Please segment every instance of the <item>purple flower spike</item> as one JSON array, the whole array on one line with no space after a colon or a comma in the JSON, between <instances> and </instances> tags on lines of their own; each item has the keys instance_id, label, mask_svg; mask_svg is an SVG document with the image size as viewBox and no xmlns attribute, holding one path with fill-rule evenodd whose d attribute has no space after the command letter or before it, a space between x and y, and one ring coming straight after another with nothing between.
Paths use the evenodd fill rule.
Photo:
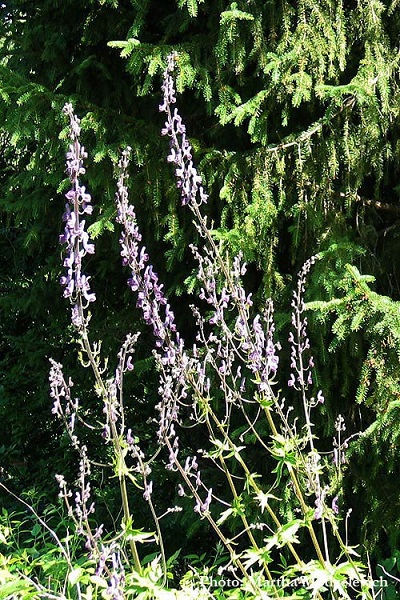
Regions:
<instances>
[{"instance_id":1,"label":"purple flower spike","mask_svg":"<svg viewBox=\"0 0 400 600\"><path fill-rule=\"evenodd\" d=\"M177 186L181 191L181 195L182 205L198 206L207 202L208 197L203 188L202 183L202 179L193 164L192 155L192 148L186 136L186 129L176 107L172 109L172 105L176 103L175 89L172 74L175 68L175 63L178 55L174 52L168 56L167 63L167 67L164 73L164 82L162 86L162 90L164 94L163 102L159 108L161 112L165 112L167 116L165 126L161 131L162 135L170 137L170 153L166 160L176 165L175 173L177 180Z\"/></svg>"},{"instance_id":2,"label":"purple flower spike","mask_svg":"<svg viewBox=\"0 0 400 600\"><path fill-rule=\"evenodd\" d=\"M119 164L120 173L117 185L116 201L117 213L116 221L122 225L122 231L120 241L122 264L130 268L131 275L127 282L132 291L136 294L136 306L141 309L144 321L152 328L157 350L155 355L159 365L161 374L160 395L163 399L158 408L160 415L160 425L158 433L159 441L170 437L174 422L178 420L178 408L177 403L187 395L187 382L184 374L188 367L189 358L184 348L184 343L176 329L175 316L163 292L163 286L149 261L149 256L145 247L141 243L142 239L137 222L135 208L128 202L128 191L126 183L128 177L127 170L129 159L130 151L128 147L122 154ZM171 470L175 469L174 462L178 453L178 447L171 449L168 467Z\"/></svg>"},{"instance_id":3,"label":"purple flower spike","mask_svg":"<svg viewBox=\"0 0 400 600\"><path fill-rule=\"evenodd\" d=\"M303 399L303 406L308 423L310 423L310 414L311 410L319 405L324 404L325 400L322 390L317 391L317 397L307 398L307 390L313 385L313 380L312 371L315 365L313 357L309 355L310 345L309 339L307 333L307 319L304 315L305 309L304 296L307 275L317 260L319 256L314 256L307 260L298 274L297 285L296 289L293 293L293 298L291 303L292 309L292 316L291 321L293 329L289 334L288 338L291 348L291 363L290 361L291 372L287 385L302 393Z\"/></svg>"},{"instance_id":4,"label":"purple flower spike","mask_svg":"<svg viewBox=\"0 0 400 600\"><path fill-rule=\"evenodd\" d=\"M65 104L63 111L70 119L70 135L71 143L66 156L66 168L72 187L66 194L67 202L63 216L65 225L64 232L59 239L60 243L67 246L67 254L63 263L66 268L66 275L62 276L60 280L61 285L65 288L64 297L69 298L73 305L71 319L74 326L79 329L85 325L84 311L90 303L96 300L95 294L90 291L89 278L82 273L82 259L88 254L94 254L95 250L94 244L90 242L89 235L85 229L85 220L81 220L82 215L92 213L91 196L86 192L86 188L79 183L79 175L85 174L84 159L88 156L79 141L80 131L80 119L74 114L72 104Z\"/></svg>"}]
</instances>

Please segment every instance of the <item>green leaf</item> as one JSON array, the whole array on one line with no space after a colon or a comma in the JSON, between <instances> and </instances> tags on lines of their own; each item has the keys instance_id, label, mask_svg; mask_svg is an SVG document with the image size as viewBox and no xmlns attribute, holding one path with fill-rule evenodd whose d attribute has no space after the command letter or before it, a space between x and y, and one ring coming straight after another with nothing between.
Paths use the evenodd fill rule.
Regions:
<instances>
[{"instance_id":1,"label":"green leaf","mask_svg":"<svg viewBox=\"0 0 400 600\"><path fill-rule=\"evenodd\" d=\"M79 580L84 572L84 570L80 567L75 567L68 575L68 580L70 584L72 586L76 584Z\"/></svg>"},{"instance_id":2,"label":"green leaf","mask_svg":"<svg viewBox=\"0 0 400 600\"><path fill-rule=\"evenodd\" d=\"M103 578L96 575L91 575L90 578L89 578L92 583L98 587L102 588L106 588L109 586L108 585L107 581Z\"/></svg>"},{"instance_id":3,"label":"green leaf","mask_svg":"<svg viewBox=\"0 0 400 600\"><path fill-rule=\"evenodd\" d=\"M38 523L36 523L31 530L31 535L35 537L39 534L41 533L42 529L41 525Z\"/></svg>"},{"instance_id":4,"label":"green leaf","mask_svg":"<svg viewBox=\"0 0 400 600\"><path fill-rule=\"evenodd\" d=\"M304 521L297 519L291 521L280 527L274 535L269 537L264 540L266 543L266 548L268 551L274 548L281 548L285 546L289 543L293 544L295 543L299 543L299 540L296 534L300 528L304 526Z\"/></svg>"},{"instance_id":5,"label":"green leaf","mask_svg":"<svg viewBox=\"0 0 400 600\"><path fill-rule=\"evenodd\" d=\"M220 525L224 523L233 513L234 512L232 508L229 508L227 509L221 513L220 517L217 521L217 525Z\"/></svg>"}]
</instances>

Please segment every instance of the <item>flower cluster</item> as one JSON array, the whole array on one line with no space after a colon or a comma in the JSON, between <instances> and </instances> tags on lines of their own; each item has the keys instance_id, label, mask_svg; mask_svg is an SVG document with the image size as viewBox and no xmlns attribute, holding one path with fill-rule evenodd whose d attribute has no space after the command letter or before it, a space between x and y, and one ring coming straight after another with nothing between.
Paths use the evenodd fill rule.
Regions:
<instances>
[{"instance_id":1,"label":"flower cluster","mask_svg":"<svg viewBox=\"0 0 400 600\"><path fill-rule=\"evenodd\" d=\"M303 315L305 308L304 301L304 297L306 278L312 266L316 261L318 257L314 256L307 260L298 274L297 286L293 294L291 305L293 309L292 314L292 325L295 332L290 332L288 340L291 345L291 367L292 371L287 385L297 390L301 390L305 391L313 383L312 374L312 369L314 365L313 357L306 358L306 353L310 348L310 344L307 332L307 318ZM309 408L324 403L324 399L322 391L318 391L317 398L311 398L309 402Z\"/></svg>"},{"instance_id":2,"label":"flower cluster","mask_svg":"<svg viewBox=\"0 0 400 600\"><path fill-rule=\"evenodd\" d=\"M205 319L195 309L199 330L196 340L207 350L202 361L197 360L197 369L199 389L207 395L210 388L210 379L207 375L207 366L211 365L214 372L218 374L227 404L236 404L246 387L246 378L250 375L259 392L269 394L279 363L277 352L281 346L273 341L274 327L272 301L268 301L262 315L250 316L253 303L251 295L246 293L242 285L241 279L246 272L246 266L242 261L241 255L236 256L231 266L225 265L225 285L221 287L217 282L221 275L219 267L213 256L213 251L205 248L201 254L196 247L192 246L192 251L199 265L198 276L201 286L199 297L211 307L212 311L208 323L214 327L206 333ZM230 324L235 313L236 317L233 326Z\"/></svg>"},{"instance_id":3,"label":"flower cluster","mask_svg":"<svg viewBox=\"0 0 400 600\"><path fill-rule=\"evenodd\" d=\"M329 488L328 487L321 490L319 494L317 494L315 502L315 507L314 516L315 520L323 519L326 509L325 497ZM339 515L339 509L338 496L335 496L331 502L331 509L334 515Z\"/></svg>"},{"instance_id":4,"label":"flower cluster","mask_svg":"<svg viewBox=\"0 0 400 600\"><path fill-rule=\"evenodd\" d=\"M131 270L131 276L128 280L128 284L133 293L137 293L137 305L142 311L145 323L152 326L155 339L156 347L165 349L164 361L169 364L173 363L175 358L171 349L171 344L183 349L183 343L176 332L175 317L163 293L163 285L159 283L159 278L152 265L148 264L149 258L145 246L141 246L142 237L138 227L135 210L133 206L128 203L128 193L126 185L126 180L128 176L126 172L129 158L129 148L123 152L119 165L120 174L116 196L117 215L116 219L123 227L120 239L122 262L123 266L129 266Z\"/></svg>"},{"instance_id":5,"label":"flower cluster","mask_svg":"<svg viewBox=\"0 0 400 600\"><path fill-rule=\"evenodd\" d=\"M119 165L120 173L117 186L116 200L117 212L116 221L121 224L123 229L120 239L122 264L129 267L131 271L131 276L127 282L130 288L136 295L137 299L136 304L141 309L145 323L152 327L157 349L156 357L160 367L161 373L160 395L162 399L158 407L160 415L160 425L158 436L160 441L167 436L171 436L171 427L178 417L179 400L186 397L187 384L184 373L189 366L189 358L184 347L184 342L176 328L174 314L165 296L157 274L149 261L145 246L141 245L142 237L138 227L135 210L133 206L128 202L128 192L126 182L128 177L127 170L130 150L128 148L122 155Z\"/></svg>"},{"instance_id":6,"label":"flower cluster","mask_svg":"<svg viewBox=\"0 0 400 600\"><path fill-rule=\"evenodd\" d=\"M98 578L107 574L108 580L108 586L105 592L105 597L110 598L110 600L124 600L126 596L124 595L125 583L125 572L121 556L121 552L117 544L113 543L105 546L102 546L95 574Z\"/></svg>"},{"instance_id":7,"label":"flower cluster","mask_svg":"<svg viewBox=\"0 0 400 600\"><path fill-rule=\"evenodd\" d=\"M85 323L84 310L90 303L95 301L95 294L90 290L89 277L82 272L82 260L86 254L93 254L95 250L94 245L89 239L89 235L85 229L85 221L81 216L92 213L91 196L86 192L86 188L80 185L79 176L85 173L84 160L87 156L84 147L79 143L80 129L80 121L74 113L72 104L65 104L63 111L70 119L70 134L71 144L67 154L66 169L72 186L66 195L67 201L63 218L65 225L64 232L60 237L60 244L66 244L67 250L67 255L64 260L64 265L66 272L59 282L65 287L64 297L69 298L73 305L72 312L72 322L77 328L81 328Z\"/></svg>"},{"instance_id":8,"label":"flower cluster","mask_svg":"<svg viewBox=\"0 0 400 600\"><path fill-rule=\"evenodd\" d=\"M207 489L201 478L201 470L200 472L196 456L187 456L183 470L187 482L190 486L191 490L194 494L196 501L194 508L194 512L199 513L201 516L209 510L212 500L212 488ZM178 495L182 497L186 495L184 488L180 483L178 489ZM201 498L199 491L202 488L207 491L207 495L204 501Z\"/></svg>"},{"instance_id":9,"label":"flower cluster","mask_svg":"<svg viewBox=\"0 0 400 600\"><path fill-rule=\"evenodd\" d=\"M322 467L321 456L316 452L310 452L306 459L307 483L306 482L308 493L315 493L315 500L314 519L317 520L322 519L326 514L327 506L326 497L330 490L328 486L322 486L320 476ZM335 515L339 513L338 498L336 495L331 502L331 509Z\"/></svg>"},{"instance_id":10,"label":"flower cluster","mask_svg":"<svg viewBox=\"0 0 400 600\"><path fill-rule=\"evenodd\" d=\"M67 488L67 483L62 475L56 475L60 491L59 496L64 499L69 514L74 520L78 533L86 534L86 548L94 549L93 535L88 520L90 515L94 513L94 504L91 500L91 488L90 479L91 469L87 454L87 446L81 443L75 431L79 408L79 398L73 399L71 391L73 384L71 379L66 380L60 363L50 359L51 366L49 375L50 395L53 399L52 413L61 419L70 438L72 446L79 454L79 474L73 504L70 499L73 495L71 490Z\"/></svg>"},{"instance_id":11,"label":"flower cluster","mask_svg":"<svg viewBox=\"0 0 400 600\"><path fill-rule=\"evenodd\" d=\"M53 400L52 413L63 420L66 429L70 437L72 444L76 449L78 446L78 440L74 432L75 428L76 419L79 407L79 398L72 399L71 389L74 384L70 377L67 382L63 373L63 366L52 359L50 359L51 366L49 375L50 391L50 396Z\"/></svg>"},{"instance_id":12,"label":"flower cluster","mask_svg":"<svg viewBox=\"0 0 400 600\"><path fill-rule=\"evenodd\" d=\"M333 462L336 468L340 471L341 465L346 464L347 460L345 451L348 447L348 440L346 439L343 440L343 434L346 430L345 420L341 414L339 414L335 422L335 429L337 433L333 440L334 449L333 452Z\"/></svg>"},{"instance_id":13,"label":"flower cluster","mask_svg":"<svg viewBox=\"0 0 400 600\"><path fill-rule=\"evenodd\" d=\"M270 387L274 381L274 377L277 372L279 363L279 358L276 351L280 349L280 344L273 341L273 337L275 329L273 318L274 311L272 300L268 300L263 315L257 314L252 320L243 318L243 315L250 305L251 300L245 299L243 294L242 297L243 309L236 320L235 329L235 333L239 340L239 348L245 354L247 363L252 373L256 376L255 381L260 392L266 393L270 394Z\"/></svg>"},{"instance_id":14,"label":"flower cluster","mask_svg":"<svg viewBox=\"0 0 400 600\"><path fill-rule=\"evenodd\" d=\"M176 107L172 110L172 106L176 101L174 82L172 75L177 57L177 53L173 53L168 56L167 68L164 73L162 89L164 95L163 102L159 108L160 112L166 112L167 119L161 133L170 138L170 153L166 160L176 165L175 173L177 178L177 186L181 192L182 205L199 205L206 202L208 197L203 188L202 183L202 179L193 164L192 148L189 141L186 136L186 129Z\"/></svg>"}]
</instances>

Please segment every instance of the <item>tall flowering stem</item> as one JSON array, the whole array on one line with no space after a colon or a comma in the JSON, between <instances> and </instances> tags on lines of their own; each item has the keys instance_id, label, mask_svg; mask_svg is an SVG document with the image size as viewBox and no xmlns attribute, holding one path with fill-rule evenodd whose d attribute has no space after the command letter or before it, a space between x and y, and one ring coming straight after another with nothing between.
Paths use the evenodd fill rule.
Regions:
<instances>
[{"instance_id":1,"label":"tall flowering stem","mask_svg":"<svg viewBox=\"0 0 400 600\"><path fill-rule=\"evenodd\" d=\"M179 113L177 108L172 108L176 101L174 82L172 76L172 72L174 71L177 54L173 53L168 56L167 68L164 74L164 78L162 89L164 95L163 102L159 108L160 112L165 112L167 116L165 126L162 130L162 135L170 136L170 153L166 160L176 166L175 172L177 179L177 186L180 190L181 194L182 205L198 206L206 202L208 197L205 193L202 184L202 179L194 166L193 161L192 148L186 134L186 128Z\"/></svg>"},{"instance_id":2,"label":"tall flowering stem","mask_svg":"<svg viewBox=\"0 0 400 600\"><path fill-rule=\"evenodd\" d=\"M167 160L175 165L175 174L183 205L187 205L194 215L194 223L206 244L201 253L195 247L194 254L199 264L199 278L204 286L200 296L214 309L209 324L219 328L219 340L212 332L207 336L203 318L197 312L200 331L199 338L206 350L203 367L197 368L199 379L207 383L200 391L208 393L209 387L205 373L207 363L212 366L220 379L227 403L226 416L235 403L243 407L246 383L240 368L234 373L236 362L243 362L252 374L252 379L258 390L258 402L263 409L269 424L277 457L281 456L285 445L274 421L273 412L280 418L284 434L290 437L289 446L298 454L298 465L294 466L290 460L285 463L320 563L325 568L330 562L327 550L325 520L322 520L325 554L324 558L310 518L310 509L305 499L308 492L308 486L303 490L298 470L303 471L304 461L295 425L290 426L282 408L283 404L273 390L278 363L277 351L279 347L273 340L272 306L267 310L263 318L257 315L252 321L250 317L251 298L246 295L240 284L240 277L246 270L239 257L234 262L233 269L228 268L229 262L223 259L207 226L206 220L200 212L201 205L207 201L200 176L193 165L192 149L186 135L186 129L176 107L176 96L172 74L179 57L176 53L169 56L164 76L163 95L160 111L166 113L166 121L162 133L170 141L170 151ZM308 443L312 454L316 454L311 419L311 409L324 401L322 390L317 391L316 398L307 396L308 387L312 385L313 357L306 358L309 345L307 334L307 320L304 314L304 296L306 275L315 261L314 256L304 266L299 275L297 288L294 293L292 322L294 330L290 338L292 346L292 372L288 384L302 392L302 396ZM226 423L220 423L208 404L207 411L227 445L234 452L235 448L226 432ZM320 466L316 465L309 479L315 476L313 492L317 494L317 501L324 507L324 493L319 478ZM224 309L231 313L234 308L238 313L234 332L230 331L225 321ZM332 513L324 509L341 547L345 552L345 546L341 539ZM217 295L217 276L216 269L225 286ZM279 522L267 504L269 515L279 527ZM255 429L242 409L251 430L258 437ZM357 572L350 553L346 553L348 559ZM296 552L289 546L299 565ZM209 432L213 431L208 421Z\"/></svg>"},{"instance_id":3,"label":"tall flowering stem","mask_svg":"<svg viewBox=\"0 0 400 600\"><path fill-rule=\"evenodd\" d=\"M80 342L83 350L86 354L96 379L97 388L103 397L106 393L98 358L99 352L90 345L87 328L89 319L87 312L88 306L96 300L95 293L90 291L90 277L83 272L82 261L87 254L93 255L95 251L95 245L89 240L89 235L85 228L86 223L82 216L92 214L91 196L80 183L79 177L85 173L84 161L87 157L87 152L80 142L80 120L74 113L72 104L68 103L64 106L63 111L69 119L69 129L70 145L66 157L66 170L72 187L66 194L67 201L63 217L65 224L64 232L59 239L60 243L66 246L66 256L62 264L66 269L66 274L59 280L64 289L64 297L69 299L72 306L71 321L80 334Z\"/></svg>"},{"instance_id":4,"label":"tall flowering stem","mask_svg":"<svg viewBox=\"0 0 400 600\"><path fill-rule=\"evenodd\" d=\"M329 579L337 566L331 564L327 548L327 533L325 522L329 521L350 572L364 579L339 536L335 514L339 508L335 497L329 510L324 499L330 489L320 483L321 469L315 448L311 409L324 400L321 390L314 399L307 396L312 382L313 360L308 358L309 345L303 299L306 277L314 258L301 270L293 300L291 373L288 385L301 393L305 416L305 435L298 435L280 392L276 392L280 345L274 341L273 304L269 300L263 313L255 315L251 295L246 293L241 281L247 269L240 255L232 261L221 254L202 214L202 205L207 202L200 175L194 165L192 148L177 109L173 73L178 55L169 56L164 76L162 110L167 116L162 132L171 142L167 161L173 164L182 204L192 211L195 225L202 239L202 248L190 247L198 265L199 298L208 311L193 307L197 328L196 342L188 349L177 328L175 317L142 240L134 207L129 203L127 170L130 150L123 152L120 162L116 197L117 221L121 226L120 247L122 262L130 271L128 283L145 322L152 330L155 342L154 355L159 376L158 442L167 452L166 470L181 476L177 492L179 496L190 496L199 519L207 519L230 556L223 568L241 572L244 589L250 590L254 597L267 597L262 586L268 581L268 597L278 598L291 590L277 587L269 565L284 547L295 561L282 570L290 579L302 574L315 599L322 600L320 573ZM131 429L126 429L124 417L123 379L126 372L133 369L132 355L137 336L129 335L120 349L116 370L106 379L102 379L107 368L100 365L100 347L89 344L87 308L95 298L82 271L82 259L95 251L85 230L83 215L91 212L90 197L79 181L86 153L79 143L80 124L69 104L64 109L70 120L71 144L67 159L67 169L72 188L67 195L68 203L64 214L65 230L61 240L67 246L66 273L61 282L72 305L72 322L79 332L82 346L95 375L98 393L104 404L103 439L112 445L121 492L124 525L128 529L131 519L126 484L127 478L137 485L136 472L142 476L143 496L155 520L160 549L163 556L160 520L152 500L151 460L147 462ZM53 362L51 375L53 411L64 419L74 445L81 449L80 486L73 513L78 524L87 521L92 508L87 480L91 470L85 447L75 440L75 426L79 405L72 399L71 384L64 379L60 365ZM104 570L110 579L106 595L122 599L126 573L118 543L101 544L101 529L86 537L88 550L97 550L99 576ZM262 478L246 463L247 443L256 444L276 460L276 468ZM179 438L180 429L203 423L208 434L209 446L188 455ZM298 516L288 523L281 521L277 497L270 492L279 493L283 473L287 473ZM308 530L317 560L304 563L296 548L298 529ZM225 476L227 485L208 487L202 465L208 460ZM241 526L232 539L226 536L224 522L232 518ZM249 521L248 502L260 508L254 522ZM70 493L63 478L59 476L60 491L69 503ZM314 529L322 521L325 554ZM137 572L141 573L135 542L130 540ZM245 417L244 429L238 434L236 411ZM269 436L257 421L264 413L269 426ZM331 596L350 599L344 585ZM135 460L135 467L127 468L125 455ZM219 504L225 508L218 518L214 515ZM309 495L316 497L314 509L307 500ZM305 457L302 452L307 446L310 450Z\"/></svg>"},{"instance_id":5,"label":"tall flowering stem","mask_svg":"<svg viewBox=\"0 0 400 600\"><path fill-rule=\"evenodd\" d=\"M310 397L308 392L313 383L312 373L314 366L314 358L310 354L310 343L307 331L307 318L304 314L305 310L304 296L306 287L306 277L319 257L314 256L305 262L298 274L296 287L293 293L291 322L292 328L288 339L291 349L291 373L288 382L288 386L299 392L301 396L305 422L306 442L309 446L310 451L307 457L305 470L307 478L307 486L308 492L315 495L315 506L314 517L321 520L325 557L329 563L328 536L326 522L327 513L325 499L329 487L323 486L321 479L321 458L314 445L313 425L311 419L311 410L324 403L324 397L320 389L315 397Z\"/></svg>"},{"instance_id":6,"label":"tall flowering stem","mask_svg":"<svg viewBox=\"0 0 400 600\"><path fill-rule=\"evenodd\" d=\"M67 201L63 218L65 225L64 233L60 237L60 243L65 244L67 249L67 255L64 260L64 266L67 272L61 279L61 283L65 288L64 297L69 298L72 305L72 324L80 330L86 323L84 311L96 299L95 295L90 289L89 277L82 272L82 259L88 254L94 254L95 248L93 243L89 239L89 235L86 230L83 216L92 214L91 196L87 192L85 186L80 185L79 176L85 173L84 162L88 155L80 142L80 121L73 111L73 106L69 103L64 106L63 112L69 117L70 123L69 135L71 141L66 161L67 173L72 186L66 195Z\"/></svg>"},{"instance_id":7,"label":"tall flowering stem","mask_svg":"<svg viewBox=\"0 0 400 600\"><path fill-rule=\"evenodd\" d=\"M89 278L83 271L83 260L87 254L94 255L95 249L85 228L84 216L92 214L91 196L80 182L80 176L85 174L84 161L88 156L80 141L81 126L79 118L75 115L71 104L65 104L63 111L69 119L69 129L70 145L67 153L66 168L71 187L66 196L67 200L63 220L65 224L64 232L60 237L60 243L66 245L66 256L63 263L67 273L61 278L61 284L65 288L64 295L72 305L72 315L71 320L79 335L78 341L87 360L81 360L82 365L92 369L96 384L96 392L103 402L105 418L103 437L106 443L111 442L118 470L118 478L122 502L124 527L128 528L133 520L129 504L126 479L130 471L125 461L129 444L124 438L125 428L123 398L123 382L124 374L133 369L132 356L138 335L129 334L122 345L118 357L118 364L112 378L106 379L107 361L101 362L101 343L90 343L88 329L89 318L88 307L96 298L94 293L90 290ZM78 450L81 456L80 470L81 490L76 496L75 514L85 516L94 511L94 505L87 511L86 506L89 496L90 484L87 480L90 474L90 464L86 446L81 444L71 425L77 419L77 405L75 410L67 386L56 386L57 380L63 381L62 367L53 361L50 376L51 394L54 399L53 413L61 417L71 438L72 445ZM86 517L87 546L93 554L95 545L98 557L103 553L99 550L100 533L90 534L88 522ZM141 571L140 560L135 541L129 537L129 543L136 570ZM63 478L59 476L60 488L67 503L66 485ZM62 401L66 404L65 411L62 407Z\"/></svg>"},{"instance_id":8,"label":"tall flowering stem","mask_svg":"<svg viewBox=\"0 0 400 600\"><path fill-rule=\"evenodd\" d=\"M209 511L213 498L212 489L207 487L202 480L200 471L192 466L196 464L196 456L190 463L180 458L180 446L176 428L184 419L183 413L189 412L191 420L205 419L212 440L217 436L213 431L209 417L211 417L219 430L222 426L209 404L206 371L206 363L200 362L195 345L189 355L182 338L177 330L174 315L166 299L158 277L149 261L146 249L143 245L134 208L128 201L127 178L127 170L129 155L129 148L121 156L116 198L117 220L123 227L120 239L122 263L130 268L131 274L127 284L137 297L137 306L141 309L145 322L152 328L156 347L155 356L158 367L160 380L159 393L161 400L157 407L159 414L158 441L167 448L169 457L167 469L179 472L195 503L194 510L207 519L231 555L237 567L246 577L246 569ZM256 550L258 548L244 515L245 530ZM204 264L202 279L209 279L211 261ZM222 310L225 300L213 295L212 302ZM224 342L221 340L219 353L216 357L222 367ZM230 480L232 492L235 498L239 497L233 481L224 467L224 471ZM223 368L218 368L218 373L222 376L221 385L224 384ZM265 568L269 579L273 579L266 564ZM199 415L198 410L201 405L204 415ZM214 342L210 338L209 345L210 349Z\"/></svg>"},{"instance_id":9,"label":"tall flowering stem","mask_svg":"<svg viewBox=\"0 0 400 600\"><path fill-rule=\"evenodd\" d=\"M103 528L102 524L93 531L90 522L90 517L95 511L95 506L92 499L90 479L91 467L87 451L87 446L80 441L76 431L77 422L82 420L79 414L79 398L73 399L72 393L73 383L71 379L65 380L62 365L50 358L51 367L49 376L50 388L50 395L53 400L52 413L62 420L66 431L70 438L71 445L79 453L79 474L75 494L70 490L63 475L57 474L56 479L59 486L59 496L64 502L70 516L75 524L77 533L85 537L85 546L90 552L92 558L99 560L101 555L98 544L101 539Z\"/></svg>"},{"instance_id":10,"label":"tall flowering stem","mask_svg":"<svg viewBox=\"0 0 400 600\"><path fill-rule=\"evenodd\" d=\"M251 418L246 416L245 403L254 404L254 400L243 398L247 375L254 381L265 403L261 403L269 421L273 435L278 435L271 413L270 404L276 402L272 387L278 366L277 346L273 341L272 306L268 306L264 316L250 319L251 297L246 294L240 282L246 268L239 256L231 267L222 260L199 208L208 199L201 184L201 179L193 165L192 150L186 136L186 130L176 109L172 112L170 104L176 101L171 73L174 67L174 56L168 60L164 84L164 102L160 109L165 111L168 117L162 134L169 136L171 149L168 160L176 165L177 184L181 192L182 203L192 210L198 230L207 243L202 254L193 246L193 252L199 264L199 278L203 285L200 297L212 307L213 315L208 324L218 329L219 337L212 332L205 334L208 325L197 312L199 328L198 340L205 351L201 361L195 345L189 357L182 339L177 331L174 318L142 242L134 208L128 202L127 179L126 173L129 151L124 152L119 165L120 173L116 197L117 219L123 228L120 240L122 261L132 272L127 284L137 296L137 305L142 311L144 319L153 330L157 350L155 354L160 372L159 441L167 447L169 454L168 468L179 472L196 502L195 510L206 517L230 553L236 566L246 575L246 569L217 524L212 517L209 509L214 497L213 492L204 485L199 472L191 472L186 460L184 465L179 458L179 441L174 425L181 422L179 416L183 409L192 407L192 419L206 422L211 442L222 436L223 446L233 455L244 471L247 483L258 497L262 497L262 491L240 455L240 451L232 441L229 432L229 415L235 405L240 406L248 421L250 430L256 432ZM209 367L218 376L226 401L225 419L221 421L211 406L210 387L207 371ZM211 460L218 463L226 476L235 502L240 502L240 493L234 480L230 474L222 451ZM243 525L255 553L260 551L245 515L241 514ZM238 311L235 329L232 333L224 318L225 309ZM269 504L266 508L277 528L283 527ZM227 287L219 293L217 281L222 275ZM288 545L300 568L302 562L290 542ZM261 561L268 580L273 580L266 561ZM241 371L240 363L244 364L245 373ZM314 542L319 546L314 534Z\"/></svg>"},{"instance_id":11,"label":"tall flowering stem","mask_svg":"<svg viewBox=\"0 0 400 600\"><path fill-rule=\"evenodd\" d=\"M247 272L241 256L236 257L230 269L227 261L223 259L208 228L207 223L200 210L201 205L207 202L208 197L203 188L202 179L193 164L192 148L186 136L186 129L176 107L173 106L176 102L173 74L178 56L175 52L168 56L162 88L163 101L159 108L160 112L166 112L166 121L161 133L170 140L170 153L166 160L175 165L175 174L183 205L187 205L195 217L194 222L202 238L206 240L206 247L202 249L204 256L193 246L193 253L199 264L199 279L205 284L200 297L216 309L210 323L224 325L223 310L229 305L237 310L238 314L235 329L235 348L239 339L240 349L247 358L260 392L270 400L275 398L272 388L279 361L277 353L279 346L272 339L274 328L273 323L269 321L268 309L263 317L258 316L251 322L249 309L252 305L251 294L247 295L241 284L241 277ZM273 421L271 411L267 410L265 413L273 435L277 435L278 431ZM223 279L225 286L221 294L221 300L217 299L217 279ZM225 326L225 332L229 334Z\"/></svg>"},{"instance_id":12,"label":"tall flowering stem","mask_svg":"<svg viewBox=\"0 0 400 600\"><path fill-rule=\"evenodd\" d=\"M307 318L304 314L305 309L304 298L306 278L312 266L316 261L318 257L311 257L303 266L298 275L296 288L293 293L293 298L291 303L292 309L292 324L293 330L289 335L289 342L291 345L291 367L292 371L288 382L288 386L293 388L301 393L303 407L306 423L307 437L312 451L314 451L311 417L311 409L324 402L324 398L321 390L318 391L317 397L308 398L307 391L313 385L312 371L314 364L314 360L312 356L308 356L310 348L310 343L307 332Z\"/></svg>"},{"instance_id":13,"label":"tall flowering stem","mask_svg":"<svg viewBox=\"0 0 400 600\"><path fill-rule=\"evenodd\" d=\"M141 309L145 322L152 328L157 350L156 355L161 371L163 392L161 402L159 406L160 416L158 436L159 442L166 437L174 437L173 423L178 420L179 402L187 397L187 382L184 374L190 367L189 357L185 349L184 342L176 328L175 316L165 296L157 274L150 263L146 248L142 244L142 238L138 226L134 207L128 203L127 177L127 169L130 150L128 149L122 153L119 165L119 176L116 197L117 215L116 219L123 227L120 239L122 264L129 267L131 271L131 276L127 282L132 292L137 294L137 306Z\"/></svg>"}]
</instances>

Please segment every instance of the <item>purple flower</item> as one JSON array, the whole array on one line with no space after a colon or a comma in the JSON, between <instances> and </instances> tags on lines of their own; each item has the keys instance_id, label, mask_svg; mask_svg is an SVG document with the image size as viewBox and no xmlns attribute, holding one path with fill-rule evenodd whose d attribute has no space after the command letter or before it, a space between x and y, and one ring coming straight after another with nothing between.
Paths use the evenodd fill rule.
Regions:
<instances>
[{"instance_id":1,"label":"purple flower","mask_svg":"<svg viewBox=\"0 0 400 600\"><path fill-rule=\"evenodd\" d=\"M335 496L332 501L331 507L333 512L337 515L339 512L338 500L338 496Z\"/></svg>"},{"instance_id":2,"label":"purple flower","mask_svg":"<svg viewBox=\"0 0 400 600\"><path fill-rule=\"evenodd\" d=\"M151 481L150 480L149 484L145 485L145 490L143 494L143 498L147 501L149 501L151 497L153 489L153 482Z\"/></svg>"},{"instance_id":3,"label":"purple flower","mask_svg":"<svg viewBox=\"0 0 400 600\"><path fill-rule=\"evenodd\" d=\"M314 518L317 520L321 518L322 518L323 512L323 502L321 498L320 497L316 497L318 498L315 501L315 505L316 507L314 513Z\"/></svg>"},{"instance_id":4,"label":"purple flower","mask_svg":"<svg viewBox=\"0 0 400 600\"><path fill-rule=\"evenodd\" d=\"M128 429L126 437L126 440L129 446L133 446L134 445L135 441L132 435L132 430L130 429Z\"/></svg>"},{"instance_id":5,"label":"purple flower","mask_svg":"<svg viewBox=\"0 0 400 600\"><path fill-rule=\"evenodd\" d=\"M211 504L212 498L212 488L209 488L207 496L203 503L201 500L197 499L196 504L194 510L194 512L198 512L199 514L203 514L208 511Z\"/></svg>"}]
</instances>

